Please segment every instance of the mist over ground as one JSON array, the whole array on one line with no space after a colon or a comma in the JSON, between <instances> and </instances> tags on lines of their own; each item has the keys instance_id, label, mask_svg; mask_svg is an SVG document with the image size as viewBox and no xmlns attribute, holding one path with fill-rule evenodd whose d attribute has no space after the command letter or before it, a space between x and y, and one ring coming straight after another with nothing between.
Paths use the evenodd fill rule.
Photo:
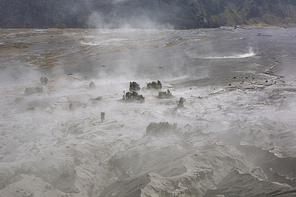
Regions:
<instances>
[{"instance_id":1,"label":"mist over ground","mask_svg":"<svg viewBox=\"0 0 296 197\"><path fill-rule=\"evenodd\" d=\"M250 28L227 28L182 30L130 29L34 29L0 30L0 78L1 84L0 93L0 196L103 196L120 196L124 197L141 196L295 196L296 127L295 51L296 29L272 28ZM136 94L143 96L145 100L129 99L130 82L136 82L140 87ZM162 89L148 89L147 84L160 80ZM180 103L181 96L186 101Z\"/></svg>"}]
</instances>

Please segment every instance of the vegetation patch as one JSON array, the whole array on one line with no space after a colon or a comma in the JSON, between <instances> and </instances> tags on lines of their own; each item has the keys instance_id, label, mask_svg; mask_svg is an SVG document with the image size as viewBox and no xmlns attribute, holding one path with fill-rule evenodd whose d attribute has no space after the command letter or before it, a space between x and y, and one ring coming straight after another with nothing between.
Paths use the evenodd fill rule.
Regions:
<instances>
[{"instance_id":1,"label":"vegetation patch","mask_svg":"<svg viewBox=\"0 0 296 197\"><path fill-rule=\"evenodd\" d=\"M153 82L147 84L147 89L162 89L162 85L160 81L158 80L157 82L153 81Z\"/></svg>"},{"instance_id":2,"label":"vegetation patch","mask_svg":"<svg viewBox=\"0 0 296 197\"><path fill-rule=\"evenodd\" d=\"M173 96L169 89L167 89L167 91L162 92L161 90L158 94L158 98L163 99L169 99L173 97Z\"/></svg>"},{"instance_id":3,"label":"vegetation patch","mask_svg":"<svg viewBox=\"0 0 296 197\"><path fill-rule=\"evenodd\" d=\"M141 89L138 83L134 82L130 82L129 92L130 90L130 92L137 91Z\"/></svg>"},{"instance_id":4,"label":"vegetation patch","mask_svg":"<svg viewBox=\"0 0 296 197\"><path fill-rule=\"evenodd\" d=\"M178 108L183 108L184 106L184 102L187 100L182 97L179 99L178 106Z\"/></svg>"},{"instance_id":5,"label":"vegetation patch","mask_svg":"<svg viewBox=\"0 0 296 197\"><path fill-rule=\"evenodd\" d=\"M145 101L145 97L144 96L137 93L138 92L132 91L134 92L128 92L125 94L124 94L122 99L120 100L123 102L138 102L143 103Z\"/></svg>"}]
</instances>

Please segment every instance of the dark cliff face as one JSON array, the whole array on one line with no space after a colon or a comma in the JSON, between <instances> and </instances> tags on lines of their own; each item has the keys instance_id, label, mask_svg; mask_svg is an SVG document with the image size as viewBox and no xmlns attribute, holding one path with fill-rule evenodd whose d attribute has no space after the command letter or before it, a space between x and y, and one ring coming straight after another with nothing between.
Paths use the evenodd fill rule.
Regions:
<instances>
[{"instance_id":1,"label":"dark cliff face","mask_svg":"<svg viewBox=\"0 0 296 197\"><path fill-rule=\"evenodd\" d=\"M117 28L124 24L128 24L129 27L144 28L149 28L154 27L159 28L169 24L177 29L186 29L195 28L261 24L282 26L296 23L296 2L292 0L148 0L113 0L109 1L103 0L59 0L55 1L51 0L46 1L42 0L27 1L15 0L0 0L0 27L5 28L50 28L54 27L63 28L89 28L87 27ZM149 22L150 25L145 25Z\"/></svg>"}]
</instances>

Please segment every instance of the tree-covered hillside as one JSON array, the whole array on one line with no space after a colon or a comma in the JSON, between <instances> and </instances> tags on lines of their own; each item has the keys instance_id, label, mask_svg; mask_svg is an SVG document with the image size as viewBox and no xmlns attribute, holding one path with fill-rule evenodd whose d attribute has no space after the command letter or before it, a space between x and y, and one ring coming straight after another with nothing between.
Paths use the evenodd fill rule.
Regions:
<instances>
[{"instance_id":1,"label":"tree-covered hillside","mask_svg":"<svg viewBox=\"0 0 296 197\"><path fill-rule=\"evenodd\" d=\"M287 25L296 23L296 0L0 0L0 27L5 28L49 28L53 27L66 28L64 27L73 28L102 27L113 28L124 26L148 28L155 27L163 27L172 26L178 29L243 25L265 24L270 25Z\"/></svg>"}]
</instances>

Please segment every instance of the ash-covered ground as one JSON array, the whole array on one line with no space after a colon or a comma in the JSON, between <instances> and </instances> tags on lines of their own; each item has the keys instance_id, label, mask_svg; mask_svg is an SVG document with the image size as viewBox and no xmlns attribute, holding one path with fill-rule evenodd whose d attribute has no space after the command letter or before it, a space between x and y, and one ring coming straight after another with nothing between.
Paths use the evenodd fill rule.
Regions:
<instances>
[{"instance_id":1,"label":"ash-covered ground","mask_svg":"<svg viewBox=\"0 0 296 197\"><path fill-rule=\"evenodd\" d=\"M7 197L71 196L126 197L150 196L154 197L217 196L261 196L296 196L296 30L279 28L220 28L181 31L175 30L99 29L47 29L43 30L29 29L0 30L0 107L0 196ZM134 94L129 82L136 82L140 87ZM148 86L155 82L160 80L161 86ZM137 96L142 95L145 99L139 100Z\"/></svg>"}]
</instances>

